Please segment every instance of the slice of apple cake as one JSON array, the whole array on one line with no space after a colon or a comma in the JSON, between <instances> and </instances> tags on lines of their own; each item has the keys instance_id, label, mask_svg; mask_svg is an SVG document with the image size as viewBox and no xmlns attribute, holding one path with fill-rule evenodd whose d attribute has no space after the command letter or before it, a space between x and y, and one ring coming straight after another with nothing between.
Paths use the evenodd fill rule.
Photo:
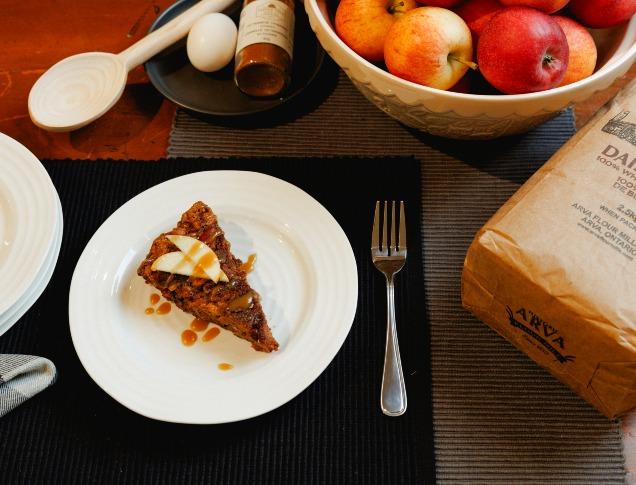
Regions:
<instances>
[{"instance_id":1,"label":"slice of apple cake","mask_svg":"<svg viewBox=\"0 0 636 485\"><path fill-rule=\"evenodd\" d=\"M273 336L262 308L259 294L253 290L247 281L247 272L242 268L243 262L232 254L231 247L218 223L217 217L207 205L199 201L184 213L174 229L157 237L153 242L148 254L139 267L137 272L148 283L160 291L164 298L201 320L214 323L232 332L237 336L250 342L255 350L266 352L277 350L279 345Z\"/></svg>"}]
</instances>

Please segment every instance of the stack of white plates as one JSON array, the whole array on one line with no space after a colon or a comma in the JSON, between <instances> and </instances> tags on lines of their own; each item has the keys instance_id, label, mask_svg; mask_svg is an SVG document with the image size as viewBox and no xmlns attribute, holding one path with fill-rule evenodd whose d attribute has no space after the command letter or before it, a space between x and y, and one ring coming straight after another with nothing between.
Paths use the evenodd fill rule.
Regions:
<instances>
[{"instance_id":1,"label":"stack of white plates","mask_svg":"<svg viewBox=\"0 0 636 485\"><path fill-rule=\"evenodd\" d=\"M63 224L61 204L55 188L48 174L38 159L22 145L4 134L0 133L0 336L14 325L40 297L50 280L58 258L62 238Z\"/></svg>"}]
</instances>

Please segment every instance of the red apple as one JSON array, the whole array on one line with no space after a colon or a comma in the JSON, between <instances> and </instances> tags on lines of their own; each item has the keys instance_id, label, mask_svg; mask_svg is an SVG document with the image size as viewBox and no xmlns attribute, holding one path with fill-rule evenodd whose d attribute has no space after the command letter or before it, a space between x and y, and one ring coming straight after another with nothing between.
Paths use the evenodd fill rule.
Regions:
<instances>
[{"instance_id":1,"label":"red apple","mask_svg":"<svg viewBox=\"0 0 636 485\"><path fill-rule=\"evenodd\" d=\"M500 0L503 5L508 6L525 6L534 8L542 11L546 13L553 13L559 10L565 6L570 0Z\"/></svg>"},{"instance_id":2,"label":"red apple","mask_svg":"<svg viewBox=\"0 0 636 485\"><path fill-rule=\"evenodd\" d=\"M395 75L413 82L440 89L448 89L455 85L466 72L469 67L476 67L472 61L473 50L470 30L459 16L450 10L436 7L422 7L407 12L396 21L387 34L384 52L384 57L388 70Z\"/></svg>"},{"instance_id":3,"label":"red apple","mask_svg":"<svg viewBox=\"0 0 636 485\"><path fill-rule=\"evenodd\" d=\"M338 6L335 17L335 29L340 38L353 50L358 54L369 61L376 62L382 61L386 34L397 18L417 6L415 0L362 0L341 0Z\"/></svg>"},{"instance_id":4,"label":"red apple","mask_svg":"<svg viewBox=\"0 0 636 485\"><path fill-rule=\"evenodd\" d=\"M476 41L486 25L495 14L504 8L498 0L469 0L454 11L466 22L466 23L473 34Z\"/></svg>"},{"instance_id":5,"label":"red apple","mask_svg":"<svg viewBox=\"0 0 636 485\"><path fill-rule=\"evenodd\" d=\"M465 0L417 0L422 4L428 6L434 6L446 8L451 8L455 7L463 2Z\"/></svg>"},{"instance_id":6,"label":"red apple","mask_svg":"<svg viewBox=\"0 0 636 485\"><path fill-rule=\"evenodd\" d=\"M489 83L506 94L516 94L540 91L550 89L559 85L567 70L569 53L567 39L559 24L551 17L535 9L524 7L510 7L496 14L484 29L479 39L477 54L480 70Z\"/></svg>"},{"instance_id":7,"label":"red apple","mask_svg":"<svg viewBox=\"0 0 636 485\"><path fill-rule=\"evenodd\" d=\"M575 82L590 76L594 71L597 58L597 49L593 38L586 28L577 22L567 17L558 16L551 17L557 22L564 32L567 39L569 50L569 55L568 66L564 77L559 85L561 86Z\"/></svg>"},{"instance_id":8,"label":"red apple","mask_svg":"<svg viewBox=\"0 0 636 485\"><path fill-rule=\"evenodd\" d=\"M608 28L628 21L636 12L636 0L572 0L569 7L571 14L584 25L591 28Z\"/></svg>"}]
</instances>

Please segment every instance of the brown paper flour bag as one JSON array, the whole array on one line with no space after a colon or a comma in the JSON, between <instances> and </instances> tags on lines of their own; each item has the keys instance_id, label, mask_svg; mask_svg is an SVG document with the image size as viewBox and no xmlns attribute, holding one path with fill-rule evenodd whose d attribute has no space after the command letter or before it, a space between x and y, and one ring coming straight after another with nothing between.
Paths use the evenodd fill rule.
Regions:
<instances>
[{"instance_id":1,"label":"brown paper flour bag","mask_svg":"<svg viewBox=\"0 0 636 485\"><path fill-rule=\"evenodd\" d=\"M628 88L565 145L533 176L512 197L477 234L467 254L462 277L462 300L465 307L611 419L636 407L636 82L632 82Z\"/></svg>"}]
</instances>

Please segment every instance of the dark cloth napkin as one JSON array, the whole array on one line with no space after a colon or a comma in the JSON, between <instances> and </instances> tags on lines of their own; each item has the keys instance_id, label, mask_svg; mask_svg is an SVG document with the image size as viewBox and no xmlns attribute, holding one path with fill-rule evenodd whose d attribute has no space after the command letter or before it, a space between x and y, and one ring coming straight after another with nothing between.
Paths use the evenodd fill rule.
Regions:
<instances>
[{"instance_id":1,"label":"dark cloth napkin","mask_svg":"<svg viewBox=\"0 0 636 485\"><path fill-rule=\"evenodd\" d=\"M112 483L315 484L414 484L434 482L433 434L431 416L429 337L424 305L420 233L420 164L411 158L335 159L170 160L156 163L56 161L44 162L60 194L64 212L65 228L60 258L53 279L42 297L20 322L0 339L0 352L25 352L50 356L60 371L57 384L37 399L31 400L0 420L1 483ZM258 170L294 183L321 202L341 224L352 245L358 266L359 286L358 308L352 330L338 355L319 378L294 400L265 415L238 423L209 426L176 425L147 419L118 404L95 384L82 368L71 342L67 316L68 290L75 264L91 235L113 211L138 193L158 183L185 173L219 169ZM386 328L385 282L370 262L370 239L374 201L386 198L404 200L407 208L409 256L404 270L398 275L396 295L398 326L409 401L408 413L398 418L385 417L378 406Z\"/></svg>"}]
</instances>

